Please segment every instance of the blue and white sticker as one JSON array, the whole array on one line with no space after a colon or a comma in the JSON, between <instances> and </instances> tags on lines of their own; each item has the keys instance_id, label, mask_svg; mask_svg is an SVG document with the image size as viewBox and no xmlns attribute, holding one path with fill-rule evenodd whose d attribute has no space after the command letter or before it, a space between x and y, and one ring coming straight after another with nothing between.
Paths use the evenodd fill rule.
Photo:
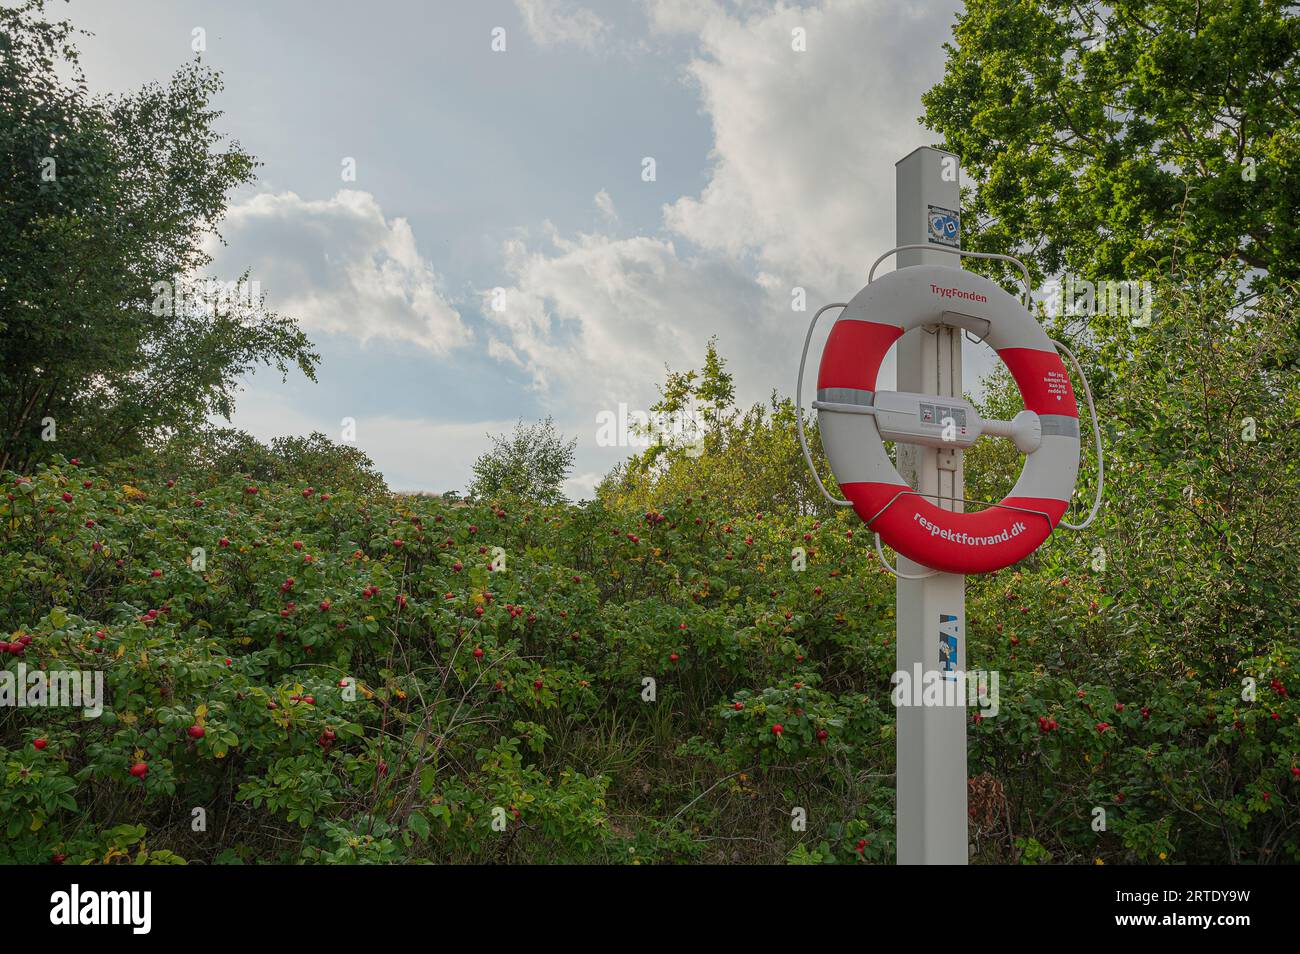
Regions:
<instances>
[{"instance_id":1,"label":"blue and white sticker","mask_svg":"<svg viewBox=\"0 0 1300 954\"><path fill-rule=\"evenodd\" d=\"M940 614L939 639L939 652L938 656L939 668L945 680L954 681L958 667L958 653L959 625L957 616L949 614Z\"/></svg>"},{"instance_id":2,"label":"blue and white sticker","mask_svg":"<svg viewBox=\"0 0 1300 954\"><path fill-rule=\"evenodd\" d=\"M960 225L960 213L956 211L929 204L927 216L927 234L929 242L955 248L959 247Z\"/></svg>"}]
</instances>

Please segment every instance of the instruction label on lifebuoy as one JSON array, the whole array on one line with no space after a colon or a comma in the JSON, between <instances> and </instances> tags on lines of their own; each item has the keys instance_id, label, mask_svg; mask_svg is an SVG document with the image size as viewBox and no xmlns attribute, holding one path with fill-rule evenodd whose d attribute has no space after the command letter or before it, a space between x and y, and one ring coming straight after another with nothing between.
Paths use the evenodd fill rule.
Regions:
<instances>
[{"instance_id":1,"label":"instruction label on lifebuoy","mask_svg":"<svg viewBox=\"0 0 1300 954\"><path fill-rule=\"evenodd\" d=\"M1072 391L1067 375L1062 371L1048 370L1045 374L1044 383L1046 392L1057 401L1064 401L1068 395L1073 402Z\"/></svg>"}]
</instances>

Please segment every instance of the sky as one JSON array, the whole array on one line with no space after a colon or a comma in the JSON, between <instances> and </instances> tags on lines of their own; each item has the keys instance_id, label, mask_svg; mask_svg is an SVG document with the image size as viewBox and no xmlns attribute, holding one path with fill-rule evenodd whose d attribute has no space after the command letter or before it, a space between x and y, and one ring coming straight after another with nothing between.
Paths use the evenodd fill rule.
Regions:
<instances>
[{"instance_id":1,"label":"sky","mask_svg":"<svg viewBox=\"0 0 1300 954\"><path fill-rule=\"evenodd\" d=\"M490 436L549 415L578 448L569 496L588 497L599 478L637 447L602 445L602 419L651 407L668 369L698 368L713 336L744 404L791 392L810 314L825 302L845 301L864 285L869 262L894 245L894 162L938 136L919 125L920 95L939 80L958 3L948 0L828 0L818 3L700 0L477 0L473 2L298 0L71 0L48 9L93 34L79 40L86 77L95 92L124 92L165 78L196 57L223 74L218 129L261 160L256 184L233 193L209 274L230 281L248 270L275 311L295 317L323 356L317 382L264 370L244 380L233 423L262 439L317 430L340 441L345 417L355 421L355 440L397 490L463 491ZM968 345L967 381L988 363ZM808 311L792 310L793 288L806 288Z\"/></svg>"}]
</instances>

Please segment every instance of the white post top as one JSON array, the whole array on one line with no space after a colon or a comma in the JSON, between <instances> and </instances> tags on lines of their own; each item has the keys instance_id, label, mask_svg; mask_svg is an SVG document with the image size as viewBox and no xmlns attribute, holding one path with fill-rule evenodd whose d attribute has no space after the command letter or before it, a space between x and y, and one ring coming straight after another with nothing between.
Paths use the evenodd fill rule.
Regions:
<instances>
[{"instance_id":1,"label":"white post top","mask_svg":"<svg viewBox=\"0 0 1300 954\"><path fill-rule=\"evenodd\" d=\"M899 245L922 244L955 248L960 248L960 165L956 155L929 147L920 147L896 163L897 209L896 241ZM947 253L913 250L898 253L897 267L924 264L958 265L960 258Z\"/></svg>"}]
</instances>

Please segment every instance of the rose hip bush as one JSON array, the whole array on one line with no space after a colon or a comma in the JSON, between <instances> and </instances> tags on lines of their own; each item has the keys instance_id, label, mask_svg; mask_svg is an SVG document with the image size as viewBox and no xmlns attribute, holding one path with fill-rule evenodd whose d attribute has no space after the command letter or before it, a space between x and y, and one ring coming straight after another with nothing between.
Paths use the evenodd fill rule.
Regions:
<instances>
[{"instance_id":1,"label":"rose hip bush","mask_svg":"<svg viewBox=\"0 0 1300 954\"><path fill-rule=\"evenodd\" d=\"M722 502L685 496L629 516L596 503L542 507L509 500L471 505L314 483L215 477L199 469L151 477L59 459L28 477L5 473L0 510L0 659L6 669L102 671L106 698L98 719L71 708L0 708L0 862L762 861L888 863L893 859L893 584L855 520L734 513ZM1000 713L971 721L972 833L980 861L1295 860L1300 728L1289 682L1297 654L1280 642L1222 674L1170 667L1159 680L1093 659L1126 626L1122 602L1095 578L1061 579L1051 547L1025 570L970 583L971 664L1002 672ZM1257 701L1240 700L1243 676L1257 680ZM807 569L792 569L792 548L805 548ZM1106 831L1091 827L1095 807L1107 809Z\"/></svg>"}]
</instances>

